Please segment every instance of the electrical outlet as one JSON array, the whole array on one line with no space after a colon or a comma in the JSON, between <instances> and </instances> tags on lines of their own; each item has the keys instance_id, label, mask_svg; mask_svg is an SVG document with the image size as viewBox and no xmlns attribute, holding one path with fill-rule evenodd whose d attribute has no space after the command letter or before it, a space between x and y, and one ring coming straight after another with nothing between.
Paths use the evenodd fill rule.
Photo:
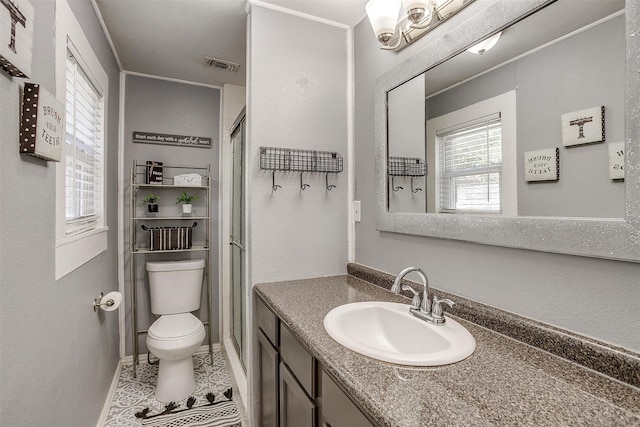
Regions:
<instances>
[{"instance_id":1,"label":"electrical outlet","mask_svg":"<svg viewBox=\"0 0 640 427\"><path fill-rule=\"evenodd\" d=\"M361 221L361 202L359 201L353 201L353 218L356 223L362 222Z\"/></svg>"}]
</instances>

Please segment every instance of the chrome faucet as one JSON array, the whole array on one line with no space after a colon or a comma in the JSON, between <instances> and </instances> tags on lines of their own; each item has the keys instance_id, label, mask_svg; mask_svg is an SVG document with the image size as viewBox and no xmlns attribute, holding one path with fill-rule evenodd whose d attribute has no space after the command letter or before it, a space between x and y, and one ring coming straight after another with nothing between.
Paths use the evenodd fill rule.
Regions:
<instances>
[{"instance_id":1,"label":"chrome faucet","mask_svg":"<svg viewBox=\"0 0 640 427\"><path fill-rule=\"evenodd\" d=\"M401 271L395 279L391 291L399 295L401 291L412 291L413 297L410 309L410 314L420 319L436 325L444 325L446 322L441 304L451 307L455 304L449 299L440 299L434 296L432 303L429 296L429 286L427 277L422 269L415 267L408 267ZM415 291L411 286L401 284L404 277L411 272L415 272L421 277L423 286L423 295L421 299L419 292Z\"/></svg>"}]
</instances>

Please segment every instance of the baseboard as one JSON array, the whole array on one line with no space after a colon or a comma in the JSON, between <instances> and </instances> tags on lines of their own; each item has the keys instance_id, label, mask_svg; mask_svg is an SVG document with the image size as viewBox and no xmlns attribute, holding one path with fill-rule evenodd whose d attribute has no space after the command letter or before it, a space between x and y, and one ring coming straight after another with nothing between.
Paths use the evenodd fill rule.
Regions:
<instances>
[{"instance_id":1,"label":"baseboard","mask_svg":"<svg viewBox=\"0 0 640 427\"><path fill-rule=\"evenodd\" d=\"M116 391L118 382L122 367L122 360L120 360L117 365L108 394L107 394L100 416L96 425L96 427L103 427L105 421L109 410L111 406L112 401Z\"/></svg>"},{"instance_id":2,"label":"baseboard","mask_svg":"<svg viewBox=\"0 0 640 427\"><path fill-rule=\"evenodd\" d=\"M209 352L209 345L203 345L198 348L194 354L203 354ZM131 364L133 361L133 355L128 355L121 359L121 364ZM212 351L221 351L221 343L212 343ZM146 361L147 357L147 353L138 355L138 362L142 362Z\"/></svg>"}]
</instances>

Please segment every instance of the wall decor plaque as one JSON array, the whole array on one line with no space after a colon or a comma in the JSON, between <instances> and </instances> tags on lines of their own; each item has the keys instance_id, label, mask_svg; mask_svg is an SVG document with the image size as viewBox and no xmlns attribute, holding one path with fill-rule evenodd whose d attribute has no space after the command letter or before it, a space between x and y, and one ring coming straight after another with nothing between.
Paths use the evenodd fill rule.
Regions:
<instances>
[{"instance_id":1,"label":"wall decor plaque","mask_svg":"<svg viewBox=\"0 0 640 427\"><path fill-rule=\"evenodd\" d=\"M133 131L132 140L135 143L144 143L164 145L173 145L194 147L203 148L210 148L212 139L207 137L193 136L178 135L153 133L137 131Z\"/></svg>"},{"instance_id":2,"label":"wall decor plaque","mask_svg":"<svg viewBox=\"0 0 640 427\"><path fill-rule=\"evenodd\" d=\"M65 115L64 104L38 84L30 83L25 83L23 89L20 134L19 133L20 142L19 149L20 153L30 155L47 160L57 161L61 160L64 137Z\"/></svg>"},{"instance_id":3,"label":"wall decor plaque","mask_svg":"<svg viewBox=\"0 0 640 427\"><path fill-rule=\"evenodd\" d=\"M624 143L622 140L621 142L609 143L608 149L609 155L609 178L613 180L623 180L625 177L625 171L624 167L625 163L625 148Z\"/></svg>"},{"instance_id":4,"label":"wall decor plaque","mask_svg":"<svg viewBox=\"0 0 640 427\"><path fill-rule=\"evenodd\" d=\"M28 0L1 0L0 15L0 67L11 76L23 78L28 78L31 74L33 37L34 27L34 8Z\"/></svg>"},{"instance_id":5,"label":"wall decor plaque","mask_svg":"<svg viewBox=\"0 0 640 427\"><path fill-rule=\"evenodd\" d=\"M525 181L529 182L544 181L559 181L559 148L551 148L549 149L545 149L526 152L524 154L524 161Z\"/></svg>"},{"instance_id":6,"label":"wall decor plaque","mask_svg":"<svg viewBox=\"0 0 640 427\"><path fill-rule=\"evenodd\" d=\"M572 146L605 141L605 106L599 106L591 108L567 113L561 115L562 137L562 142L563 146Z\"/></svg>"}]
</instances>

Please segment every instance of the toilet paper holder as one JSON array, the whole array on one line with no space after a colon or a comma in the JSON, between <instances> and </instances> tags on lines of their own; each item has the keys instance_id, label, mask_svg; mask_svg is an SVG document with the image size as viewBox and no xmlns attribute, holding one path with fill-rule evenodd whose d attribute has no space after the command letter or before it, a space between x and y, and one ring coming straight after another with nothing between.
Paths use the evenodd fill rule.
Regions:
<instances>
[{"instance_id":1,"label":"toilet paper holder","mask_svg":"<svg viewBox=\"0 0 640 427\"><path fill-rule=\"evenodd\" d=\"M94 299L93 304L93 308L94 312L97 312L100 307L104 305L105 306L110 307L114 305L115 303L114 299L109 299L105 302L101 302L101 301L104 296L104 295L101 291L99 298Z\"/></svg>"}]
</instances>

